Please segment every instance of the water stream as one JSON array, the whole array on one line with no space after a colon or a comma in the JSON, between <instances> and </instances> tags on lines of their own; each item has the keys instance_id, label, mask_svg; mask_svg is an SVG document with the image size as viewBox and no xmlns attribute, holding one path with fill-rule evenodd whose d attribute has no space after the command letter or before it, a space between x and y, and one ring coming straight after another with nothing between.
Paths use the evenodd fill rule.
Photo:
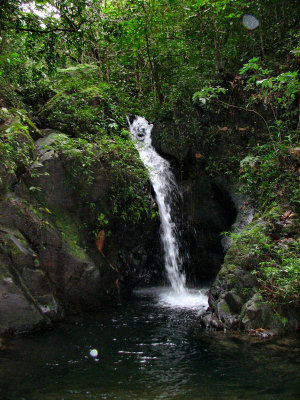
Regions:
<instances>
[{"instance_id":1,"label":"water stream","mask_svg":"<svg viewBox=\"0 0 300 400\"><path fill-rule=\"evenodd\" d=\"M153 125L148 123L145 118L137 116L131 124L128 120L132 137L136 142L136 146L142 161L148 169L150 178L154 191L159 210L161 225L161 238L164 249L164 261L168 279L175 294L182 297L188 294L185 284L185 275L181 270L182 264L182 260L179 249L177 227L175 222L172 218L171 206L179 196L179 193L175 178L171 170L169 162L160 156L156 151L152 145L151 136L151 132Z\"/></svg>"},{"instance_id":2,"label":"water stream","mask_svg":"<svg viewBox=\"0 0 300 400\"><path fill-rule=\"evenodd\" d=\"M300 392L299 367L300 343L296 337L277 338L266 342L237 335L231 337L221 332L217 334L210 334L200 331L198 310L168 307L160 298L160 290L138 291L129 303L121 307L107 309L97 313L69 319L52 331L6 340L6 351L0 351L0 400L254 400L296 400ZM90 357L90 349L98 349L98 358Z\"/></svg>"}]
</instances>

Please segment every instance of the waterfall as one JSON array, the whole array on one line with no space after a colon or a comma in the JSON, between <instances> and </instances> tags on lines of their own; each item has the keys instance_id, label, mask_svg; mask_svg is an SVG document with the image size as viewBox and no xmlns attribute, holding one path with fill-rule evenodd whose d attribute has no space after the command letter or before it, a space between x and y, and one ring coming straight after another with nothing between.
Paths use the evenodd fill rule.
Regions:
<instances>
[{"instance_id":1,"label":"waterfall","mask_svg":"<svg viewBox=\"0 0 300 400\"><path fill-rule=\"evenodd\" d=\"M157 153L152 145L151 138L151 132L153 125L148 123L148 121L144 118L137 116L132 123L128 120L131 135L136 144L140 157L144 164L148 169L150 178L155 194L159 210L161 225L161 238L164 250L164 260L167 276L174 291L178 294L185 294L187 290L185 286L185 275L180 270L182 266L182 260L180 256L176 223L172 218L171 213L172 204L179 195L179 193L175 178L171 170L169 162L163 158Z\"/></svg>"}]
</instances>

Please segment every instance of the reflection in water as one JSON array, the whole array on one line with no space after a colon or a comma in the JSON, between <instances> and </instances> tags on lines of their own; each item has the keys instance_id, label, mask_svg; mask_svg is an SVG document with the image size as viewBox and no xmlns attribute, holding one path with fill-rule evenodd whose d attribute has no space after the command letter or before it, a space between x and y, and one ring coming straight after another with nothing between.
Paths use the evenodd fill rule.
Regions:
<instances>
[{"instance_id":1,"label":"reflection in water","mask_svg":"<svg viewBox=\"0 0 300 400\"><path fill-rule=\"evenodd\" d=\"M125 307L112 309L80 319L75 319L63 324L54 331L9 341L6 352L0 352L0 400L73 400L104 399L125 400L129 399L216 400L258 399L263 400L295 400L300 389L298 381L299 343L296 338L278 338L268 342L256 340L250 342L248 337L237 336L229 337L222 333L215 335L202 334L199 330L199 318L197 310L191 310L163 307L159 300L149 299L149 294L138 293L140 297L133 300ZM98 357L94 358L90 356L91 349L97 349Z\"/></svg>"}]
</instances>

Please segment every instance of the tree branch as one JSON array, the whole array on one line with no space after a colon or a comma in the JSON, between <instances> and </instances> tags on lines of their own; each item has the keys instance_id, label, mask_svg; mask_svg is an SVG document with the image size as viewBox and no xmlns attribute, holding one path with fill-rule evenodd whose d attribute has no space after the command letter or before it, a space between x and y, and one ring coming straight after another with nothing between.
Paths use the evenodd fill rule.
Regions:
<instances>
[{"instance_id":1,"label":"tree branch","mask_svg":"<svg viewBox=\"0 0 300 400\"><path fill-rule=\"evenodd\" d=\"M55 28L46 30L29 28L10 28L10 30L21 31L36 33L40 33L45 34L52 33L58 31L66 32L70 32L74 33L78 31L73 29L59 28Z\"/></svg>"}]
</instances>

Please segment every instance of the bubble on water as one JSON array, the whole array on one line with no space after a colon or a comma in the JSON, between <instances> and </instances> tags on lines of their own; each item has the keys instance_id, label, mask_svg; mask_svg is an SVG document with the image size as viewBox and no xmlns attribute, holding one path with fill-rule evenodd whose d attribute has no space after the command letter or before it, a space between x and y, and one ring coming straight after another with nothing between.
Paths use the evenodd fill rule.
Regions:
<instances>
[{"instance_id":1,"label":"bubble on water","mask_svg":"<svg viewBox=\"0 0 300 400\"><path fill-rule=\"evenodd\" d=\"M96 349L91 349L89 353L91 357L95 358L96 357L98 356L98 350Z\"/></svg>"}]
</instances>

